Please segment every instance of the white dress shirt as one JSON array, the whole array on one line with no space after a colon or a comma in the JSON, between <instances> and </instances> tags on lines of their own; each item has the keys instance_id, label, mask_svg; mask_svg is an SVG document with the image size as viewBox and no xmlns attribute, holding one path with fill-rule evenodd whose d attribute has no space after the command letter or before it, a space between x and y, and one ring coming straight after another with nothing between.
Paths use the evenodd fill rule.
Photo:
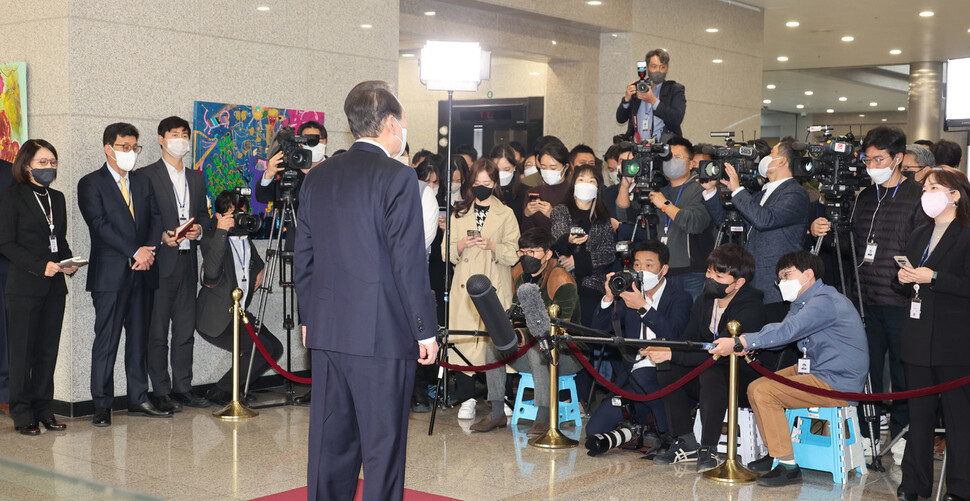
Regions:
<instances>
[{"instance_id":1,"label":"white dress shirt","mask_svg":"<svg viewBox=\"0 0 970 501\"><path fill-rule=\"evenodd\" d=\"M189 219L190 205L190 198L188 185L184 166L180 171L168 163L163 157L162 161L166 167L170 179L172 183L176 201L176 208L178 213L179 225L183 224ZM177 247L181 250L191 250L191 243L188 239L184 239Z\"/></svg>"},{"instance_id":2,"label":"white dress shirt","mask_svg":"<svg viewBox=\"0 0 970 501\"><path fill-rule=\"evenodd\" d=\"M227 240L232 254L235 273L238 287L242 290L243 294L240 300L240 304L244 310L249 292L249 276L251 256L251 250L247 236L242 236L229 236Z\"/></svg>"},{"instance_id":3,"label":"white dress shirt","mask_svg":"<svg viewBox=\"0 0 970 501\"><path fill-rule=\"evenodd\" d=\"M644 294L644 298L647 304L644 307L647 311L641 318L652 309L657 310L656 305L659 303L666 286L666 279L664 278L662 282L654 294L652 299ZM648 357L642 357L638 354L636 357L638 361L633 365L633 371L642 367L655 367L655 365ZM641 323L640 335L640 339L656 339L656 334L650 329ZM601 309L607 309L614 303L601 300Z\"/></svg>"}]
</instances>

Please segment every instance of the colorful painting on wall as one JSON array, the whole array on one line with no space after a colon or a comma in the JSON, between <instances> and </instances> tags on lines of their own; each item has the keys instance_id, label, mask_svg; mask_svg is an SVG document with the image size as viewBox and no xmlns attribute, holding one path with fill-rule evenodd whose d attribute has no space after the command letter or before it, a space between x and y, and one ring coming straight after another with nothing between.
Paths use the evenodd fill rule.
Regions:
<instances>
[{"instance_id":1,"label":"colorful painting on wall","mask_svg":"<svg viewBox=\"0 0 970 501\"><path fill-rule=\"evenodd\" d=\"M266 169L267 153L278 130L286 125L297 129L303 122L313 120L324 124L324 113L311 111L196 101L194 109L193 141L194 149L194 168L202 173L206 179L208 195L213 202L221 191L239 186L253 187ZM272 208L252 198L251 203L252 212L258 214L266 213Z\"/></svg>"},{"instance_id":2,"label":"colorful painting on wall","mask_svg":"<svg viewBox=\"0 0 970 501\"><path fill-rule=\"evenodd\" d=\"M13 63L0 63L0 159L13 162L22 144L28 139L27 117L26 72L26 62L15 62Z\"/></svg>"}]
</instances>

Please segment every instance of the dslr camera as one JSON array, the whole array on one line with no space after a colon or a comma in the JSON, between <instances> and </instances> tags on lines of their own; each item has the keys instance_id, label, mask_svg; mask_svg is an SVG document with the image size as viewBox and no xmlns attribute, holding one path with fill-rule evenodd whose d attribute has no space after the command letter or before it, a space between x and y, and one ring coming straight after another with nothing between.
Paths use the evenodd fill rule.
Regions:
<instances>
[{"instance_id":1,"label":"dslr camera","mask_svg":"<svg viewBox=\"0 0 970 501\"><path fill-rule=\"evenodd\" d=\"M618 241L615 246L616 258L624 268L609 279L608 286L615 297L626 291L632 290L632 285L635 284L640 288L639 279L639 274L631 270L633 258L633 242L628 240L623 241Z\"/></svg>"},{"instance_id":2,"label":"dslr camera","mask_svg":"<svg viewBox=\"0 0 970 501\"><path fill-rule=\"evenodd\" d=\"M701 152L710 156L714 159L699 161L697 181L704 183L714 180L728 179L725 169L725 164L730 163L735 169L738 175L740 184L750 190L757 190L759 186L757 178L757 165L754 161L768 152L759 152L757 147L752 142L744 143L735 142L733 138L735 134L732 130L723 132L711 131L710 137L724 137L725 146L718 146Z\"/></svg>"},{"instance_id":3,"label":"dslr camera","mask_svg":"<svg viewBox=\"0 0 970 501\"><path fill-rule=\"evenodd\" d=\"M248 187L237 186L233 191L232 203L234 208L233 213L234 227L228 232L232 235L249 235L258 233L262 227L262 218L258 215L249 213L249 200L252 190Z\"/></svg>"}]
</instances>

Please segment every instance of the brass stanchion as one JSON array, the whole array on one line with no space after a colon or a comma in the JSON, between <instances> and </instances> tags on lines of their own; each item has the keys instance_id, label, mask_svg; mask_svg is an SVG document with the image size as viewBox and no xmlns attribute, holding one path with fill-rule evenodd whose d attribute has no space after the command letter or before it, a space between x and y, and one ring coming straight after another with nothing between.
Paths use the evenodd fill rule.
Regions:
<instances>
[{"instance_id":1,"label":"brass stanchion","mask_svg":"<svg viewBox=\"0 0 970 501\"><path fill-rule=\"evenodd\" d=\"M728 435L727 457L724 463L717 467L704 473L705 477L724 483L743 483L755 480L758 476L744 467L737 459L738 382L738 372L739 356L730 355L729 360L729 388L728 417ZM738 337L741 330L741 324L735 320L731 320L726 327L733 338Z\"/></svg>"},{"instance_id":2,"label":"brass stanchion","mask_svg":"<svg viewBox=\"0 0 970 501\"><path fill-rule=\"evenodd\" d=\"M547 432L541 436L529 440L529 446L551 449L560 449L578 447L578 442L562 434L559 430L559 402L558 367L559 355L557 347L553 342L550 347L552 362L549 367L550 383L550 405L549 428ZM558 305L553 304L548 307L549 317L558 317L561 309ZM550 326L550 335L554 336L560 334L557 326Z\"/></svg>"},{"instance_id":3,"label":"brass stanchion","mask_svg":"<svg viewBox=\"0 0 970 501\"><path fill-rule=\"evenodd\" d=\"M232 308L233 318L233 378L232 401L222 409L213 412L213 415L227 421L238 421L244 419L258 416L258 412L249 408L243 403L239 401L239 353L240 349L239 345L240 331L240 319L247 321L244 310L240 307L240 300L242 297L242 290L236 287L232 293L234 303Z\"/></svg>"}]
</instances>

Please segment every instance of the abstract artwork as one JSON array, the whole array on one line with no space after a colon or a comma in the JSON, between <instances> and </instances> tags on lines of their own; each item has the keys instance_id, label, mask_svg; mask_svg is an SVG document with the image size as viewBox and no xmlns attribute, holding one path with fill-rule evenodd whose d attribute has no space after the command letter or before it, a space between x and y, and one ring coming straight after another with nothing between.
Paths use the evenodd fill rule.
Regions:
<instances>
[{"instance_id":1,"label":"abstract artwork","mask_svg":"<svg viewBox=\"0 0 970 501\"><path fill-rule=\"evenodd\" d=\"M13 162L22 144L28 139L27 118L26 73L26 62L16 62L14 63L0 63L0 159Z\"/></svg>"},{"instance_id":2,"label":"abstract artwork","mask_svg":"<svg viewBox=\"0 0 970 501\"><path fill-rule=\"evenodd\" d=\"M196 101L194 109L193 141L194 149L194 168L203 173L206 180L208 195L213 202L221 191L239 186L253 187L266 169L267 152L278 130L285 125L296 129L305 121L313 120L324 124L324 113L300 110ZM253 214L263 214L272 208L252 198L250 202Z\"/></svg>"}]
</instances>

